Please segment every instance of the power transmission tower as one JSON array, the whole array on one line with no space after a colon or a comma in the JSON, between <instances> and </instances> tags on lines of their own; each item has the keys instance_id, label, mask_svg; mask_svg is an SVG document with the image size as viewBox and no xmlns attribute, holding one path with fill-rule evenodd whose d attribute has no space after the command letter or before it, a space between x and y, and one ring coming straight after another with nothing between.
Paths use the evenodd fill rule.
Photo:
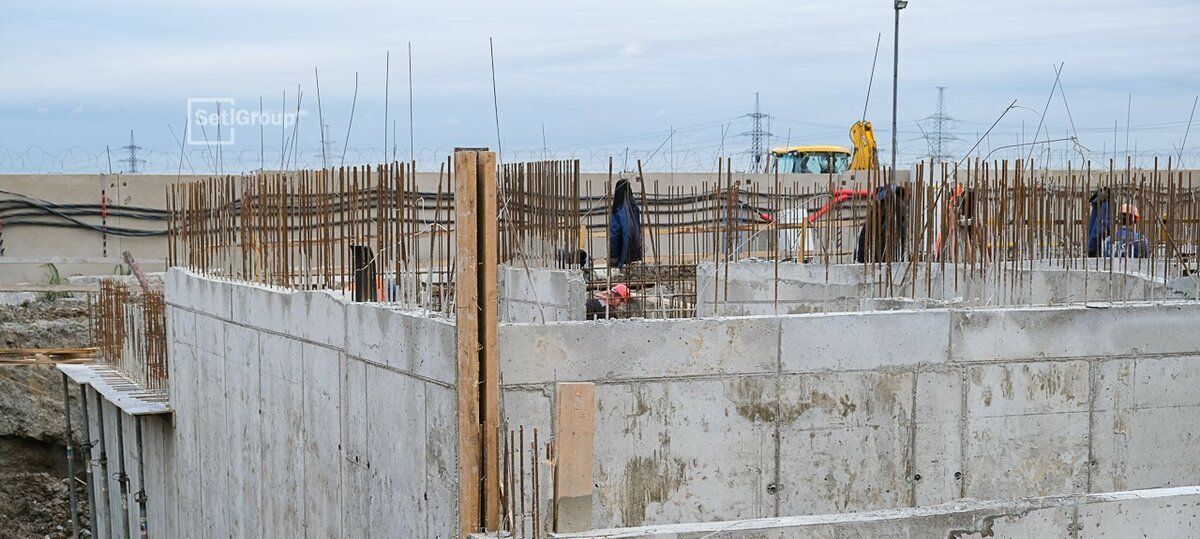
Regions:
<instances>
[{"instance_id":1,"label":"power transmission tower","mask_svg":"<svg viewBox=\"0 0 1200 539\"><path fill-rule=\"evenodd\" d=\"M944 92L946 87L938 85L938 96L936 109L934 114L925 118L926 123L930 124L925 131L924 136L930 149L929 158L936 162L954 161L954 157L950 152L950 143L961 140L949 131L955 119L948 115L945 109Z\"/></svg>"},{"instance_id":2,"label":"power transmission tower","mask_svg":"<svg viewBox=\"0 0 1200 539\"><path fill-rule=\"evenodd\" d=\"M128 166L128 173L138 173L138 163L145 163L145 161L137 157L137 151L142 149L142 147L136 145L134 141L134 134L132 129L130 135L130 144L122 148L129 152L128 157L124 160Z\"/></svg>"},{"instance_id":3,"label":"power transmission tower","mask_svg":"<svg viewBox=\"0 0 1200 539\"><path fill-rule=\"evenodd\" d=\"M750 136L751 146L747 152L751 157L751 171L757 171L763 169L763 162L765 158L765 140L773 135L763 128L762 122L764 118L769 118L769 115L761 112L759 99L759 95L756 91L755 98L755 105L754 112L746 115L752 120L752 130L741 134L744 136Z\"/></svg>"},{"instance_id":4,"label":"power transmission tower","mask_svg":"<svg viewBox=\"0 0 1200 539\"><path fill-rule=\"evenodd\" d=\"M332 136L329 124L324 124L323 127L324 131L323 144L323 155L329 156L329 159L332 160L332 156L336 155L335 146L335 142Z\"/></svg>"}]
</instances>

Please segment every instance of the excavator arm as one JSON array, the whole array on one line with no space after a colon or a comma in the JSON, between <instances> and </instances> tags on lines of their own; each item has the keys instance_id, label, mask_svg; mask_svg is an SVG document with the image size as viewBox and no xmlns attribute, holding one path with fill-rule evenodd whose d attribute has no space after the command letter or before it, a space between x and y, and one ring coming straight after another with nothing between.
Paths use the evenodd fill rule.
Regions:
<instances>
[{"instance_id":1,"label":"excavator arm","mask_svg":"<svg viewBox=\"0 0 1200 539\"><path fill-rule=\"evenodd\" d=\"M870 122L863 120L852 125L850 129L850 135L853 145L853 151L850 170L870 170L877 169L879 165L876 143L872 126Z\"/></svg>"}]
</instances>

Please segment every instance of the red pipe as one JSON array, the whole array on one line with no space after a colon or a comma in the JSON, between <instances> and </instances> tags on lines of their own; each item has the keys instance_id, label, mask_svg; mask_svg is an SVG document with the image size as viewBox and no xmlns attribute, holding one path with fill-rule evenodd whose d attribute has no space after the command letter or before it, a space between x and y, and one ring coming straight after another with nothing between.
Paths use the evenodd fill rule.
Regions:
<instances>
[{"instance_id":1,"label":"red pipe","mask_svg":"<svg viewBox=\"0 0 1200 539\"><path fill-rule=\"evenodd\" d=\"M832 192L833 199L807 218L809 225L833 209L833 207L850 198L865 198L870 196L869 191L863 190L839 189Z\"/></svg>"}]
</instances>

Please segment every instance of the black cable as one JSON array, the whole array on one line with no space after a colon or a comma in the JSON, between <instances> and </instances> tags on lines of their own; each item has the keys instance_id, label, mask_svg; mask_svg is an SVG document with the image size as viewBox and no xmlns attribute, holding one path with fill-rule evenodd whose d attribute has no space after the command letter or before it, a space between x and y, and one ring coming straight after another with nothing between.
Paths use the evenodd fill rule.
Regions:
<instances>
[{"instance_id":1,"label":"black cable","mask_svg":"<svg viewBox=\"0 0 1200 539\"><path fill-rule=\"evenodd\" d=\"M166 234L166 231L151 231L96 225L79 220L56 209L54 203L12 191L0 189L0 193L11 195L24 199L28 203L60 218L74 224L76 228L84 228L93 230L101 233L135 237L154 236ZM13 222L4 221L3 226L39 224L40 225L49 225L49 223L31 222L20 220ZM58 226L68 226L59 222Z\"/></svg>"},{"instance_id":2,"label":"black cable","mask_svg":"<svg viewBox=\"0 0 1200 539\"><path fill-rule=\"evenodd\" d=\"M21 219L15 220L4 220L0 223L3 227L8 228L19 226L38 226L62 228L69 228L91 230L116 236L133 237L149 237L165 235L169 232L165 230L158 231L96 225L92 226L82 226L73 222L47 221L37 221Z\"/></svg>"}]
</instances>

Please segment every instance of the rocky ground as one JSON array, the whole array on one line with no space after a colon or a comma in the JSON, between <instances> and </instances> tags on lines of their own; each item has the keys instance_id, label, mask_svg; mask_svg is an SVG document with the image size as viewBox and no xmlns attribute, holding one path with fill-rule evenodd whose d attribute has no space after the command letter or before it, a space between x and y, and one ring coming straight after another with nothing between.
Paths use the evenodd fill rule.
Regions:
<instances>
[{"instance_id":1,"label":"rocky ground","mask_svg":"<svg viewBox=\"0 0 1200 539\"><path fill-rule=\"evenodd\" d=\"M19 472L15 473L1 472L0 477L0 538L64 538L73 536L69 518L70 512L66 478L42 472ZM79 501L80 525L81 532L88 528L87 515L87 493L83 485L77 483L77 497Z\"/></svg>"},{"instance_id":2,"label":"rocky ground","mask_svg":"<svg viewBox=\"0 0 1200 539\"><path fill-rule=\"evenodd\" d=\"M67 489L65 450L66 440L61 374L51 366L0 366L0 538L17 537L67 537L71 535ZM0 305L0 348L69 348L89 346L87 300L71 298L50 298L43 296L19 303ZM80 442L79 426L78 387L72 386L70 391L75 444ZM81 515L86 515L86 490L80 487ZM76 461L76 472L82 468L82 461Z\"/></svg>"}]
</instances>

